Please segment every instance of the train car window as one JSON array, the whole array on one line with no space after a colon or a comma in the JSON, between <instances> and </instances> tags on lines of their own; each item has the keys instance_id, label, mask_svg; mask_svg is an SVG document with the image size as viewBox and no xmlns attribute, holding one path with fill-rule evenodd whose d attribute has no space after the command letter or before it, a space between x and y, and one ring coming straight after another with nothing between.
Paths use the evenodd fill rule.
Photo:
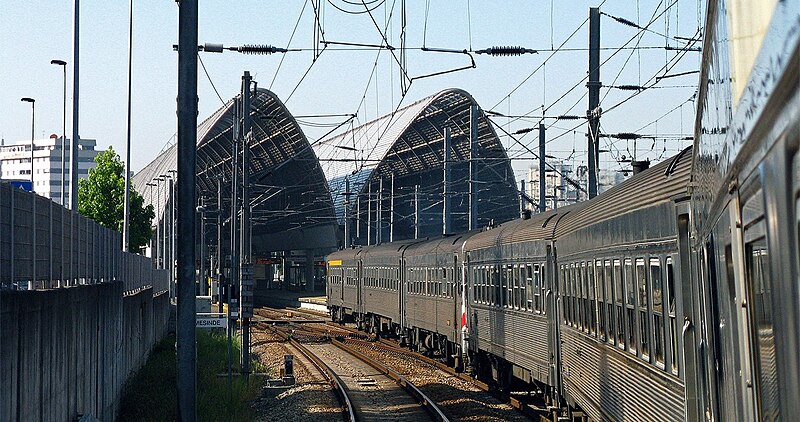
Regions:
<instances>
[{"instance_id":1,"label":"train car window","mask_svg":"<svg viewBox=\"0 0 800 422\"><path fill-rule=\"evenodd\" d=\"M482 287L480 278L478 277L479 272L478 268L473 268L471 273L473 282L472 285L473 294L472 295L476 303L482 303L481 292Z\"/></svg>"},{"instance_id":2,"label":"train car window","mask_svg":"<svg viewBox=\"0 0 800 422\"><path fill-rule=\"evenodd\" d=\"M604 260L604 277L606 284L605 298L607 311L606 313L607 321L606 329L607 331L607 341L612 344L616 342L615 329L614 306L614 298L613 291L614 283L612 267L610 260Z\"/></svg>"},{"instance_id":3,"label":"train car window","mask_svg":"<svg viewBox=\"0 0 800 422\"><path fill-rule=\"evenodd\" d=\"M756 340L755 342L756 369L758 381L757 388L759 400L760 416L765 420L775 420L780 419L780 400L776 360L775 337L773 319L772 297L773 293L769 265L769 253L765 237L762 237L745 245L746 253L747 277L750 300L752 304L752 315Z\"/></svg>"},{"instance_id":4,"label":"train car window","mask_svg":"<svg viewBox=\"0 0 800 422\"><path fill-rule=\"evenodd\" d=\"M501 300L502 296L502 291L500 285L497 266L493 265L490 268L491 292L491 296L492 298L491 303L495 306L502 306Z\"/></svg>"},{"instance_id":5,"label":"train car window","mask_svg":"<svg viewBox=\"0 0 800 422\"><path fill-rule=\"evenodd\" d=\"M594 275L594 269L593 262L590 261L586 263L586 276L588 288L589 310L589 317L590 332L593 336L597 337L597 312L596 289L597 287Z\"/></svg>"},{"instance_id":6,"label":"train car window","mask_svg":"<svg viewBox=\"0 0 800 422\"><path fill-rule=\"evenodd\" d=\"M508 308L519 309L520 290L519 281L519 273L516 271L514 271L514 265L508 265L507 269L509 281L509 289L513 289L511 297L512 298L512 302Z\"/></svg>"},{"instance_id":7,"label":"train car window","mask_svg":"<svg viewBox=\"0 0 800 422\"><path fill-rule=\"evenodd\" d=\"M573 293L573 316L575 327L581 329L583 325L582 320L582 312L581 310L582 306L581 299L581 281L579 277L580 265L571 265Z\"/></svg>"},{"instance_id":8,"label":"train car window","mask_svg":"<svg viewBox=\"0 0 800 422\"><path fill-rule=\"evenodd\" d=\"M656 363L663 367L664 361L664 343L665 339L664 328L664 312L662 288L662 278L660 260L659 258L650 258L649 267L650 271L651 291L651 299L653 314L653 324L654 338L653 351Z\"/></svg>"},{"instance_id":9,"label":"train car window","mask_svg":"<svg viewBox=\"0 0 800 422\"><path fill-rule=\"evenodd\" d=\"M604 297L606 289L605 273L603 267L602 261L598 260L595 264L595 272L597 287L596 299L598 304L598 332L599 338L603 341L607 341L606 324L606 298Z\"/></svg>"},{"instance_id":10,"label":"train car window","mask_svg":"<svg viewBox=\"0 0 800 422\"><path fill-rule=\"evenodd\" d=\"M527 308L528 299L526 286L527 282L525 270L525 265L518 265L516 273L519 284L518 309L522 310L526 310Z\"/></svg>"},{"instance_id":11,"label":"train car window","mask_svg":"<svg viewBox=\"0 0 800 422\"><path fill-rule=\"evenodd\" d=\"M649 361L650 349L649 339L650 335L650 330L648 304L648 287L647 272L645 264L645 260L641 258L637 258L635 262L636 268L635 267L636 281L639 293L638 298L638 303L639 341L643 358Z\"/></svg>"},{"instance_id":12,"label":"train car window","mask_svg":"<svg viewBox=\"0 0 800 422\"><path fill-rule=\"evenodd\" d=\"M480 285L479 294L481 303L486 304L488 291L486 286L487 280L485 272L485 267L480 267L475 270L476 272L476 278L480 281Z\"/></svg>"},{"instance_id":13,"label":"train car window","mask_svg":"<svg viewBox=\"0 0 800 422\"><path fill-rule=\"evenodd\" d=\"M581 263L577 263L574 270L575 290L575 297L576 315L578 327L583 331L587 326L585 319L585 302L584 279L580 264Z\"/></svg>"},{"instance_id":14,"label":"train car window","mask_svg":"<svg viewBox=\"0 0 800 422\"><path fill-rule=\"evenodd\" d=\"M585 330L588 334L592 334L594 331L592 319L592 293L590 291L592 284L589 280L589 275L587 266L585 262L581 262L581 267L582 278L583 296L584 314L585 326Z\"/></svg>"},{"instance_id":15,"label":"train car window","mask_svg":"<svg viewBox=\"0 0 800 422\"><path fill-rule=\"evenodd\" d=\"M637 335L636 330L636 314L635 310L636 288L633 271L633 262L630 258L624 260L624 276L626 324L625 329L627 336L628 350L635 354L637 353L637 346L636 339Z\"/></svg>"},{"instance_id":16,"label":"train car window","mask_svg":"<svg viewBox=\"0 0 800 422\"><path fill-rule=\"evenodd\" d=\"M672 359L671 360L671 370L673 374L678 374L678 367L679 361L678 356L678 334L676 316L675 279L673 261L672 257L667 257L665 262L666 268L666 281L667 289L666 293L668 302L667 313L669 321L669 339Z\"/></svg>"},{"instance_id":17,"label":"train car window","mask_svg":"<svg viewBox=\"0 0 800 422\"><path fill-rule=\"evenodd\" d=\"M568 296L567 301L569 304L569 322L573 327L576 325L577 315L575 307L575 264L571 264L567 266L567 294Z\"/></svg>"},{"instance_id":18,"label":"train car window","mask_svg":"<svg viewBox=\"0 0 800 422\"><path fill-rule=\"evenodd\" d=\"M566 268L563 264L560 268L560 280L561 288L560 290L562 298L563 306L563 315L565 326L569 321L569 306L568 293L566 289L567 281L567 273Z\"/></svg>"},{"instance_id":19,"label":"train car window","mask_svg":"<svg viewBox=\"0 0 800 422\"><path fill-rule=\"evenodd\" d=\"M487 299L487 292L485 284L486 280L484 269L483 267L478 267L474 269L474 279L478 285L478 293L477 297L480 299L480 303L485 304Z\"/></svg>"},{"instance_id":20,"label":"train car window","mask_svg":"<svg viewBox=\"0 0 800 422\"><path fill-rule=\"evenodd\" d=\"M527 310L533 312L538 311L537 304L538 306L538 290L537 292L538 285L534 281L534 273L532 264L528 264L525 266L526 270L526 277L525 277L527 288L527 292L526 296L527 302Z\"/></svg>"},{"instance_id":21,"label":"train car window","mask_svg":"<svg viewBox=\"0 0 800 422\"><path fill-rule=\"evenodd\" d=\"M509 280L509 272L505 266L501 266L500 271L501 282L502 290L502 306L507 308L511 308L511 295L512 285L509 284L511 280Z\"/></svg>"},{"instance_id":22,"label":"train car window","mask_svg":"<svg viewBox=\"0 0 800 422\"><path fill-rule=\"evenodd\" d=\"M624 349L626 345L625 326L623 307L623 299L624 295L623 286L622 265L620 259L615 259L613 262L613 274L615 290L614 289L615 305L615 312L617 344L620 347Z\"/></svg>"}]
</instances>

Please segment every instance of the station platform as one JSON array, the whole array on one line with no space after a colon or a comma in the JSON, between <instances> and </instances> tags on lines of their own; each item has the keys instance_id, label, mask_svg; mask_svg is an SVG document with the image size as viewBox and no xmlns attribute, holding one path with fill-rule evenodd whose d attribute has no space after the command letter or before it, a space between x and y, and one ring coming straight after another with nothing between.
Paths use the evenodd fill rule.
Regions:
<instances>
[{"instance_id":1,"label":"station platform","mask_svg":"<svg viewBox=\"0 0 800 422\"><path fill-rule=\"evenodd\" d=\"M308 309L321 312L327 312L327 299L324 291L313 291L315 292L278 290L262 290L254 292L254 306L285 307L294 307L304 309Z\"/></svg>"}]
</instances>

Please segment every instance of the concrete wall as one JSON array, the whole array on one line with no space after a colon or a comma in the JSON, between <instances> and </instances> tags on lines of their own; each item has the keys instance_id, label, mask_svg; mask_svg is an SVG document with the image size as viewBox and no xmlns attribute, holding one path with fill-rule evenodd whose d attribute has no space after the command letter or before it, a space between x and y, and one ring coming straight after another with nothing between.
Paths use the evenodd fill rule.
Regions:
<instances>
[{"instance_id":1,"label":"concrete wall","mask_svg":"<svg viewBox=\"0 0 800 422\"><path fill-rule=\"evenodd\" d=\"M80 414L89 414L109 422L116 418L123 387L129 375L143 365L152 346L166 334L169 315L168 294L154 296L152 288L143 289L134 294L124 295L123 281L50 290L0 291L0 421L25 420L68 421Z\"/></svg>"}]
</instances>

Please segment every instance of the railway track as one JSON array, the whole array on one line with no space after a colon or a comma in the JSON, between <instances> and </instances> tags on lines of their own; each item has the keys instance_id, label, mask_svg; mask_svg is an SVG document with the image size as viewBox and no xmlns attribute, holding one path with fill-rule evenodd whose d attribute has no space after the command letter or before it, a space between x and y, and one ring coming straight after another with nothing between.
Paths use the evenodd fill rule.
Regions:
<instances>
[{"instance_id":1,"label":"railway track","mask_svg":"<svg viewBox=\"0 0 800 422\"><path fill-rule=\"evenodd\" d=\"M299 323L282 328L274 327L290 334L292 338L303 343L328 343L346 348L381 364L399 377L416 386L419 391L429 397L453 420L511 420L526 421L539 416L543 410L534 409L514 397L499 396L487 385L438 361L402 347L395 341L377 338L354 328L328 322L323 324L317 323ZM320 318L317 314L291 310L273 310L271 316L276 312L285 314L287 318L311 320ZM331 358L333 352L329 352L324 359ZM347 357L351 362L353 357Z\"/></svg>"},{"instance_id":2,"label":"railway track","mask_svg":"<svg viewBox=\"0 0 800 422\"><path fill-rule=\"evenodd\" d=\"M271 332L279 337L298 353L300 365L314 368L333 388L342 407L344 419L350 421L449 421L448 417L439 409L438 405L402 376L367 356L336 340L332 340L326 327L320 327L297 330L288 326L277 326L261 322L256 324L257 329Z\"/></svg>"}]
</instances>

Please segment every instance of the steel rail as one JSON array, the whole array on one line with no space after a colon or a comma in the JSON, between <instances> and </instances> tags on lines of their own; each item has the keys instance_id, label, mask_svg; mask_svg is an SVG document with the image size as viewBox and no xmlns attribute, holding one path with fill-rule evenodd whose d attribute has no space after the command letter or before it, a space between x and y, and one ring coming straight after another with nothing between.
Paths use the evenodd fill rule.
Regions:
<instances>
[{"instance_id":1,"label":"steel rail","mask_svg":"<svg viewBox=\"0 0 800 422\"><path fill-rule=\"evenodd\" d=\"M333 387L336 395L343 407L343 411L345 414L345 419L350 422L357 422L356 414L352 403L342 380L319 357L314 354L299 342L277 328L262 322L255 322L256 326L262 325L270 329L277 335L290 344L296 349L317 368Z\"/></svg>"},{"instance_id":2,"label":"steel rail","mask_svg":"<svg viewBox=\"0 0 800 422\"><path fill-rule=\"evenodd\" d=\"M449 422L450 420L441 409L438 404L425 394L417 387L400 374L381 363L335 339L331 339L331 343L362 361L366 363L390 378L396 383L419 401L421 406L432 415L434 419L441 422Z\"/></svg>"}]
</instances>

